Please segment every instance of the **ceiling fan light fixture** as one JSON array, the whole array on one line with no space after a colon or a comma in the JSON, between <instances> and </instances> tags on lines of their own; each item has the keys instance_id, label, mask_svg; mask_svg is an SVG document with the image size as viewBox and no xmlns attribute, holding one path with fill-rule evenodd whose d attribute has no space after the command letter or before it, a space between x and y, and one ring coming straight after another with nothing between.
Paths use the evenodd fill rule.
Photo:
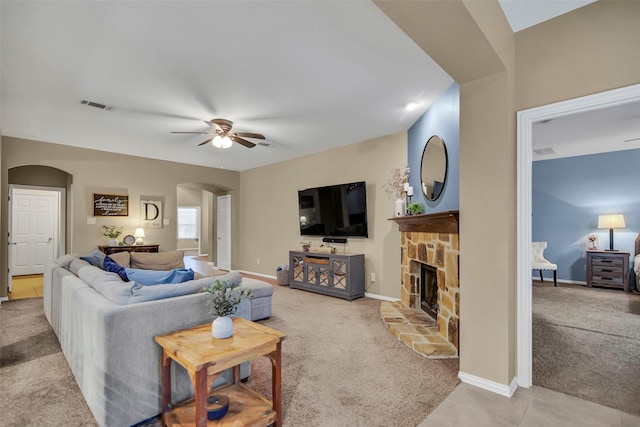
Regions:
<instances>
[{"instance_id":1,"label":"ceiling fan light fixture","mask_svg":"<svg viewBox=\"0 0 640 427\"><path fill-rule=\"evenodd\" d=\"M223 146L223 139L220 135L216 135L212 140L212 145L217 148L222 148Z\"/></svg>"},{"instance_id":2,"label":"ceiling fan light fixture","mask_svg":"<svg viewBox=\"0 0 640 427\"><path fill-rule=\"evenodd\" d=\"M223 149L228 148L230 148L232 145L232 141L229 137L225 135L222 139L221 142L221 146Z\"/></svg>"}]
</instances>

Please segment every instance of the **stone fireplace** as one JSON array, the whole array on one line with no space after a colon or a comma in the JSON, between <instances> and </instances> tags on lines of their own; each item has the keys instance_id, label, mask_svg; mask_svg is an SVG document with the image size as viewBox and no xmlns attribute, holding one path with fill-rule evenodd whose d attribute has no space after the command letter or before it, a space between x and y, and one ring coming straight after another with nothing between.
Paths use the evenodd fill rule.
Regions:
<instances>
[{"instance_id":1,"label":"stone fireplace","mask_svg":"<svg viewBox=\"0 0 640 427\"><path fill-rule=\"evenodd\" d=\"M451 211L443 213L391 218L399 224L401 233L401 302L387 304L384 310L390 323L414 324L415 317L422 318L420 313L427 314L424 326L416 323L413 328L398 332L398 337L405 341L400 335L404 333L413 335L422 334L428 344L432 344L426 357L457 357L459 344L458 332L459 328L459 275L458 271L459 255L458 211ZM397 316L408 314L411 320L400 320L392 313L401 313ZM420 341L421 337L412 337L412 348L420 353L416 348L416 340ZM429 316L434 320L433 327L429 326ZM453 352L448 348L447 344L453 347Z\"/></svg>"}]
</instances>

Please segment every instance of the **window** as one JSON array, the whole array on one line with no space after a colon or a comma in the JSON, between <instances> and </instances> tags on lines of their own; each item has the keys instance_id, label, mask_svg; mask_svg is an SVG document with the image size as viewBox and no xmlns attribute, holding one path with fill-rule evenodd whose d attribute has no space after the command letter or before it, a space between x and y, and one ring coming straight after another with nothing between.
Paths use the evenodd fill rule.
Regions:
<instances>
[{"instance_id":1,"label":"window","mask_svg":"<svg viewBox=\"0 0 640 427\"><path fill-rule=\"evenodd\" d=\"M178 239L199 239L199 227L200 207L178 207L178 225L177 229L178 231Z\"/></svg>"}]
</instances>

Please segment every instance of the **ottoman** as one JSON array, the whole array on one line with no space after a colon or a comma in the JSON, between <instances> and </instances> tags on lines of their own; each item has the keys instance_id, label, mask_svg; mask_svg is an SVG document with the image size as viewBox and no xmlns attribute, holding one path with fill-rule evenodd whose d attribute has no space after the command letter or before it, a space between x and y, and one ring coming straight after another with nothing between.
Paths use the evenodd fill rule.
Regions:
<instances>
[{"instance_id":1,"label":"ottoman","mask_svg":"<svg viewBox=\"0 0 640 427\"><path fill-rule=\"evenodd\" d=\"M254 321L269 318L271 315L272 295L274 290L272 285L263 281L251 278L242 277L241 288L251 290L250 302L251 312L251 320Z\"/></svg>"}]
</instances>

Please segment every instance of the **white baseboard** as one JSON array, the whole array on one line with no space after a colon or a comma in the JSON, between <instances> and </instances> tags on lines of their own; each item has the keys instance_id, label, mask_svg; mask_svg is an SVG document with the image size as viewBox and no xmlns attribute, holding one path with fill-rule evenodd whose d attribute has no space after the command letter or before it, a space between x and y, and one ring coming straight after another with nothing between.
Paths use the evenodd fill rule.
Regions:
<instances>
[{"instance_id":1,"label":"white baseboard","mask_svg":"<svg viewBox=\"0 0 640 427\"><path fill-rule=\"evenodd\" d=\"M468 384L478 387L509 398L513 396L517 388L517 378L514 378L509 385L505 385L476 376L459 371L458 376L461 381Z\"/></svg>"},{"instance_id":2,"label":"white baseboard","mask_svg":"<svg viewBox=\"0 0 640 427\"><path fill-rule=\"evenodd\" d=\"M383 295L379 295L370 293L365 293L365 297L380 300L391 301L393 302L401 300L397 298L388 297Z\"/></svg>"},{"instance_id":3,"label":"white baseboard","mask_svg":"<svg viewBox=\"0 0 640 427\"><path fill-rule=\"evenodd\" d=\"M0 304L1 302L5 302L9 301L8 296L3 296L5 297L0 297Z\"/></svg>"},{"instance_id":4,"label":"white baseboard","mask_svg":"<svg viewBox=\"0 0 640 427\"><path fill-rule=\"evenodd\" d=\"M277 277L274 275L270 275L258 273L250 271L242 270L237 270L238 272L248 274L271 279L276 279L277 281Z\"/></svg>"}]
</instances>

